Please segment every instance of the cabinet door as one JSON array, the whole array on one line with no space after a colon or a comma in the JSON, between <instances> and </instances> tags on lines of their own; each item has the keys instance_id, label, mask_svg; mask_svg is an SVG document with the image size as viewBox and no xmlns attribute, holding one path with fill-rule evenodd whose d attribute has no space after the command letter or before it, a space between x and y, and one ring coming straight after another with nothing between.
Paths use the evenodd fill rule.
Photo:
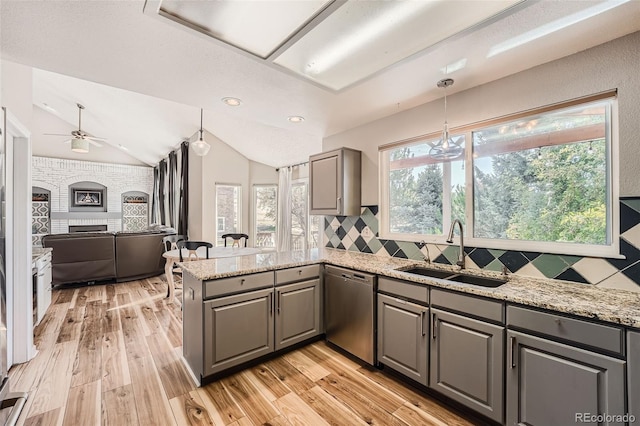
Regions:
<instances>
[{"instance_id":1,"label":"cabinet door","mask_svg":"<svg viewBox=\"0 0 640 426\"><path fill-rule=\"evenodd\" d=\"M204 302L204 332L205 376L209 375L269 353L274 351L273 292L273 288L226 297L211 300ZM189 325L184 323L185 329Z\"/></svg>"},{"instance_id":2,"label":"cabinet door","mask_svg":"<svg viewBox=\"0 0 640 426\"><path fill-rule=\"evenodd\" d=\"M636 420L640 419L640 332L635 332L627 331L628 342L627 346L628 356L628 402L629 414L635 416Z\"/></svg>"},{"instance_id":3,"label":"cabinet door","mask_svg":"<svg viewBox=\"0 0 640 426\"><path fill-rule=\"evenodd\" d=\"M504 327L491 324L432 308L431 346L430 373L430 387L486 416L499 422L503 422L503 403L504 389L503 382L504 360L503 351L504 343Z\"/></svg>"},{"instance_id":4,"label":"cabinet door","mask_svg":"<svg viewBox=\"0 0 640 426\"><path fill-rule=\"evenodd\" d=\"M591 415L621 416L625 414L624 361L532 336L508 330L509 358L507 364L507 425L562 426L590 421L580 416ZM616 422L614 418L612 422L601 422L597 424L611 425L624 424Z\"/></svg>"},{"instance_id":5,"label":"cabinet door","mask_svg":"<svg viewBox=\"0 0 640 426\"><path fill-rule=\"evenodd\" d=\"M428 307L422 306L384 295L378 293L378 342L377 353L379 362L422 384L427 385L428 371L427 353Z\"/></svg>"},{"instance_id":6,"label":"cabinet door","mask_svg":"<svg viewBox=\"0 0 640 426\"><path fill-rule=\"evenodd\" d=\"M278 350L320 334L320 283L317 279L302 282L279 287L275 289L276 305L275 340L275 349Z\"/></svg>"},{"instance_id":7,"label":"cabinet door","mask_svg":"<svg viewBox=\"0 0 640 426\"><path fill-rule=\"evenodd\" d=\"M342 210L342 189L343 185L342 166L342 151L338 150L327 153L320 154L310 157L310 208L311 214L339 214Z\"/></svg>"},{"instance_id":8,"label":"cabinet door","mask_svg":"<svg viewBox=\"0 0 640 426\"><path fill-rule=\"evenodd\" d=\"M41 272L39 270L37 282L37 322L39 323L42 319L51 303L52 291L52 266L50 262L48 262Z\"/></svg>"}]
</instances>

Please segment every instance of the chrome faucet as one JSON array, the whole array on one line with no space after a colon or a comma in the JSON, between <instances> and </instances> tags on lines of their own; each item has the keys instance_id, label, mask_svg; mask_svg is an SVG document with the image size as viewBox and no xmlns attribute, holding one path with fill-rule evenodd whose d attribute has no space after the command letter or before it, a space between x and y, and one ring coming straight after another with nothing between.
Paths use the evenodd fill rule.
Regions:
<instances>
[{"instance_id":1,"label":"chrome faucet","mask_svg":"<svg viewBox=\"0 0 640 426\"><path fill-rule=\"evenodd\" d=\"M418 248L420 249L425 248L427 253L426 256L423 256L423 260L427 263L431 263L430 259L429 250L427 244L424 240L421 240L418 244Z\"/></svg>"},{"instance_id":2,"label":"chrome faucet","mask_svg":"<svg viewBox=\"0 0 640 426\"><path fill-rule=\"evenodd\" d=\"M456 263L461 269L465 269L465 259L463 231L463 225L459 219L455 219L452 223L449 232L448 237L446 241L448 243L453 243L454 232L455 224L459 225L460 237L460 241L458 261Z\"/></svg>"}]
</instances>

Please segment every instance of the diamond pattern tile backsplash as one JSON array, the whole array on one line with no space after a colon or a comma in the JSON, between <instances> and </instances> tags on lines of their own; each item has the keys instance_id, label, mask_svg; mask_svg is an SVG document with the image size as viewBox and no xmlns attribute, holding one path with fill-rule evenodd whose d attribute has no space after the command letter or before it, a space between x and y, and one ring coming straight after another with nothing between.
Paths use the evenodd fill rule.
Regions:
<instances>
[{"instance_id":1,"label":"diamond pattern tile backsplash","mask_svg":"<svg viewBox=\"0 0 640 426\"><path fill-rule=\"evenodd\" d=\"M640 197L620 199L620 252L626 259L597 258L529 252L498 250L479 247L465 247L467 268L500 271L505 265L511 273L540 278L549 278L640 292ZM433 263L455 264L458 253L458 247L454 245L429 244L424 248L420 249L417 243L382 239L378 237L378 206L364 206L360 216L324 216L324 227L326 246L341 249L375 254L379 256L397 257L423 261L427 254Z\"/></svg>"}]
</instances>

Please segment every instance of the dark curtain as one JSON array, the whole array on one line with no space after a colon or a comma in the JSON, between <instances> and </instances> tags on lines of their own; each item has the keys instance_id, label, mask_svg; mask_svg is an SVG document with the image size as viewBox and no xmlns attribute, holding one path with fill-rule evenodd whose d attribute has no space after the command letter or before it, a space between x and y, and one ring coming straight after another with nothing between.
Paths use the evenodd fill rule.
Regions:
<instances>
[{"instance_id":1,"label":"dark curtain","mask_svg":"<svg viewBox=\"0 0 640 426\"><path fill-rule=\"evenodd\" d=\"M178 215L178 224L177 233L186 237L188 237L188 200L189 188L188 184L189 164L189 147L188 142L183 142L181 145L180 188L179 195L180 193Z\"/></svg>"},{"instance_id":2,"label":"dark curtain","mask_svg":"<svg viewBox=\"0 0 640 426\"><path fill-rule=\"evenodd\" d=\"M167 193L168 199L168 206L169 226L175 229L177 216L177 209L176 211L178 194L176 190L177 170L178 166L177 151L170 151L168 158L168 189Z\"/></svg>"},{"instance_id":3,"label":"dark curtain","mask_svg":"<svg viewBox=\"0 0 640 426\"><path fill-rule=\"evenodd\" d=\"M158 223L159 209L159 166L155 166L154 169L153 194L152 192L151 220L151 223L154 224Z\"/></svg>"},{"instance_id":4,"label":"dark curtain","mask_svg":"<svg viewBox=\"0 0 640 426\"><path fill-rule=\"evenodd\" d=\"M167 165L167 160L163 158L158 165L159 169L159 188L158 193L159 219L159 223L166 226L165 201L165 185Z\"/></svg>"}]
</instances>

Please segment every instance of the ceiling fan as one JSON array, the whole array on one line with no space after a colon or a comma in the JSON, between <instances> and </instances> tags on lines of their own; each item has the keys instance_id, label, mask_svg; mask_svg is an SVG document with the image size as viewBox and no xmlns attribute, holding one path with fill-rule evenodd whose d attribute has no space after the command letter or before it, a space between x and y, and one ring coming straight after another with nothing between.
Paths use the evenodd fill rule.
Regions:
<instances>
[{"instance_id":1,"label":"ceiling fan","mask_svg":"<svg viewBox=\"0 0 640 426\"><path fill-rule=\"evenodd\" d=\"M64 143L71 143L71 147L72 151L80 153L89 153L89 143L97 147L103 147L98 141L106 141L106 139L89 135L81 129L81 118L82 110L86 108L77 102L77 105L79 112L78 129L71 132L71 134L46 134L44 135L59 136L71 136L71 138Z\"/></svg>"}]
</instances>

